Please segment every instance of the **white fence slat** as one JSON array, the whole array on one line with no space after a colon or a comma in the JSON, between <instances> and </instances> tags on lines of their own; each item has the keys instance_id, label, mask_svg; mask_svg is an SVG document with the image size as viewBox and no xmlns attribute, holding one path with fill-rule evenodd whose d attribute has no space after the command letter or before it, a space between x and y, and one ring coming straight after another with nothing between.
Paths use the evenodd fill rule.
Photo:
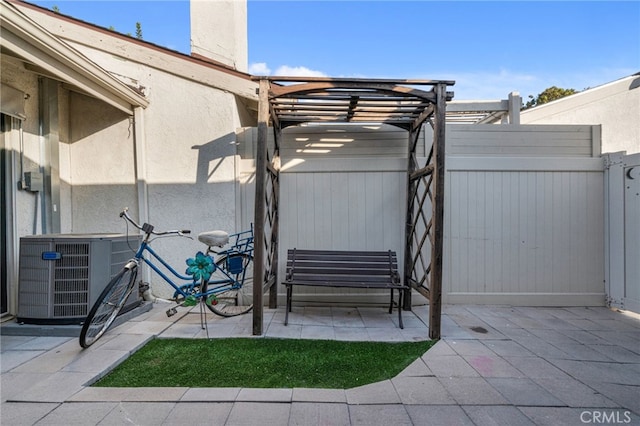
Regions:
<instances>
[{"instance_id":1,"label":"white fence slat","mask_svg":"<svg viewBox=\"0 0 640 426\"><path fill-rule=\"evenodd\" d=\"M333 200L331 196L332 190L331 180L314 175L314 185L312 191L316 196L314 197L316 201L314 204L315 208L315 223L313 225L316 229L313 249L333 246L332 221ZM317 202L317 200L322 200L322 202Z\"/></svg>"},{"instance_id":2,"label":"white fence slat","mask_svg":"<svg viewBox=\"0 0 640 426\"><path fill-rule=\"evenodd\" d=\"M302 175L296 176L296 188L294 201L296 199L297 222L298 226L297 233L298 237L296 243L296 247L304 247L315 248L315 232L316 218L315 201L312 190L315 176L311 174L309 175Z\"/></svg>"},{"instance_id":3,"label":"white fence slat","mask_svg":"<svg viewBox=\"0 0 640 426\"><path fill-rule=\"evenodd\" d=\"M383 247L384 240L382 231L384 222L382 218L384 202L384 195L381 191L383 178L383 175L379 173L369 173L365 178L362 190L365 198L363 213L365 218L363 230L366 238L365 247L366 250L372 250L377 247ZM373 232L367 232L367 229L376 230Z\"/></svg>"},{"instance_id":4,"label":"white fence slat","mask_svg":"<svg viewBox=\"0 0 640 426\"><path fill-rule=\"evenodd\" d=\"M376 172L395 171L406 171L407 163L406 156L401 158L397 157L390 157L382 158L378 157L348 158L333 158L329 159L313 158L304 158L284 159L283 164L282 173L316 173L323 172L327 173L336 172L349 173Z\"/></svg>"},{"instance_id":5,"label":"white fence slat","mask_svg":"<svg viewBox=\"0 0 640 426\"><path fill-rule=\"evenodd\" d=\"M349 208L347 213L349 245L350 250L366 250L366 239L365 216L364 208L365 203L364 182L364 175L360 174L349 174L347 178L348 198L340 201L348 203Z\"/></svg>"},{"instance_id":6,"label":"white fence slat","mask_svg":"<svg viewBox=\"0 0 640 426\"><path fill-rule=\"evenodd\" d=\"M604 165L602 158L585 158L578 162L573 157L556 157L552 158L546 157L480 157L451 155L446 158L446 167L448 171L461 170L465 170L508 171L561 171L565 172L580 171L585 171L602 172Z\"/></svg>"},{"instance_id":7,"label":"white fence slat","mask_svg":"<svg viewBox=\"0 0 640 426\"><path fill-rule=\"evenodd\" d=\"M382 193L386 195L383 203L385 223L383 229L385 236L383 246L396 251L399 261L404 258L404 253L406 209L405 202L407 195L407 179L405 173L384 173L384 185Z\"/></svg>"},{"instance_id":8,"label":"white fence slat","mask_svg":"<svg viewBox=\"0 0 640 426\"><path fill-rule=\"evenodd\" d=\"M332 226L333 243L332 247L338 250L349 250L349 224L348 219L349 211L348 196L349 198L348 186L345 180L348 177L344 174L333 173L328 176L331 182L332 194L331 192L332 214L331 222Z\"/></svg>"},{"instance_id":9,"label":"white fence slat","mask_svg":"<svg viewBox=\"0 0 640 426\"><path fill-rule=\"evenodd\" d=\"M592 157L594 152L594 137L600 135L597 131L597 126L556 125L552 126L544 125L500 125L447 125L447 139L446 146L447 154L455 155L492 156L571 156Z\"/></svg>"}]
</instances>

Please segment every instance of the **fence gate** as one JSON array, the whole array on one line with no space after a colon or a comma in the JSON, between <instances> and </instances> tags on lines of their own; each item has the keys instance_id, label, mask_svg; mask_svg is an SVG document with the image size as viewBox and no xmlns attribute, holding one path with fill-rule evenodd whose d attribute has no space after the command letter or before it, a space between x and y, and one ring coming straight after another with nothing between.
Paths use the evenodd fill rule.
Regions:
<instances>
[{"instance_id":1,"label":"fence gate","mask_svg":"<svg viewBox=\"0 0 640 426\"><path fill-rule=\"evenodd\" d=\"M607 228L606 251L607 302L610 306L640 313L640 159L640 154L624 155L620 153L606 155L607 165L607 170L605 175L606 195Z\"/></svg>"}]
</instances>

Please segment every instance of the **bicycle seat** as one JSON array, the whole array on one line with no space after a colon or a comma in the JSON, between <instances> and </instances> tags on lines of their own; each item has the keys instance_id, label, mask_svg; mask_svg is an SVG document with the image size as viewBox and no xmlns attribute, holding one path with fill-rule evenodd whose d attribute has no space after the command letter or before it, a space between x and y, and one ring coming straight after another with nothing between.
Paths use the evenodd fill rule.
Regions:
<instances>
[{"instance_id":1,"label":"bicycle seat","mask_svg":"<svg viewBox=\"0 0 640 426\"><path fill-rule=\"evenodd\" d=\"M200 233L198 236L198 240L208 246L215 246L222 247L226 245L229 241L229 235L226 231L216 230L215 231L211 231Z\"/></svg>"}]
</instances>

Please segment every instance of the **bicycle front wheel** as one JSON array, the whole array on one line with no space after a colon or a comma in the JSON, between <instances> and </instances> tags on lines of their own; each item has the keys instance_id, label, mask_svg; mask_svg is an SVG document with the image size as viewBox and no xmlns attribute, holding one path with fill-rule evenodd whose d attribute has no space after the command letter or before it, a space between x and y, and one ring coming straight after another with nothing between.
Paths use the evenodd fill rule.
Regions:
<instances>
[{"instance_id":1,"label":"bicycle front wheel","mask_svg":"<svg viewBox=\"0 0 640 426\"><path fill-rule=\"evenodd\" d=\"M92 308L84 322L79 339L79 343L83 348L87 348L97 341L108 329L125 303L128 297L133 290L137 273L137 264L130 267L126 267L112 279L103 291Z\"/></svg>"},{"instance_id":2,"label":"bicycle front wheel","mask_svg":"<svg viewBox=\"0 0 640 426\"><path fill-rule=\"evenodd\" d=\"M237 254L219 259L216 263L217 268L211 280L223 279L227 278L221 278L222 274L219 270L225 271L235 282L232 289L216 294L216 300L212 303L207 303L207 307L215 314L225 317L230 317L247 313L253 308L253 257L247 254Z\"/></svg>"}]
</instances>

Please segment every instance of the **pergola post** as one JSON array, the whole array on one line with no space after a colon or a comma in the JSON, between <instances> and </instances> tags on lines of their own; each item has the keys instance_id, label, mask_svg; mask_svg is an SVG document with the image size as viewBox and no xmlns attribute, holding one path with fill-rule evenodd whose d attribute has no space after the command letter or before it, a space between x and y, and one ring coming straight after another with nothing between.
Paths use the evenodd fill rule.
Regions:
<instances>
[{"instance_id":1,"label":"pergola post","mask_svg":"<svg viewBox=\"0 0 640 426\"><path fill-rule=\"evenodd\" d=\"M268 97L269 79L260 79L259 87L258 122L257 131L255 196L254 213L254 244L253 311L253 335L262 335L263 323L263 287L265 272L265 198L266 190L267 148L269 117L269 101Z\"/></svg>"},{"instance_id":2,"label":"pergola post","mask_svg":"<svg viewBox=\"0 0 640 426\"><path fill-rule=\"evenodd\" d=\"M436 107L434 125L434 135L433 154L435 158L434 182L435 190L432 207L434 212L432 217L434 232L431 260L432 276L430 292L430 301L429 338L434 339L439 339L441 335L441 301L442 289L444 226L444 204L445 182L445 141L447 86L441 83L434 87L436 94Z\"/></svg>"},{"instance_id":3,"label":"pergola post","mask_svg":"<svg viewBox=\"0 0 640 426\"><path fill-rule=\"evenodd\" d=\"M447 83L434 84L434 108L421 118L430 117L434 129L431 149L424 165L419 164L417 153L418 138L424 120L416 120L408 130L407 201L405 240L405 257L404 261L405 283L426 297L429 301L429 338L439 340L441 332L440 327L443 260L444 192L445 130L447 87ZM404 309L411 309L411 298L405 297ZM428 258L424 253L429 253Z\"/></svg>"},{"instance_id":4,"label":"pergola post","mask_svg":"<svg viewBox=\"0 0 640 426\"><path fill-rule=\"evenodd\" d=\"M263 327L263 320L264 292L269 289L269 308L277 308L278 233L279 223L279 189L280 155L279 150L281 134L281 129L279 121L272 113L269 96L271 88L271 84L268 78L261 78L259 84L259 96L256 159L256 180L254 230L253 335L262 335ZM273 122L274 135L273 148L270 153L269 145L268 132L270 121Z\"/></svg>"}]
</instances>

